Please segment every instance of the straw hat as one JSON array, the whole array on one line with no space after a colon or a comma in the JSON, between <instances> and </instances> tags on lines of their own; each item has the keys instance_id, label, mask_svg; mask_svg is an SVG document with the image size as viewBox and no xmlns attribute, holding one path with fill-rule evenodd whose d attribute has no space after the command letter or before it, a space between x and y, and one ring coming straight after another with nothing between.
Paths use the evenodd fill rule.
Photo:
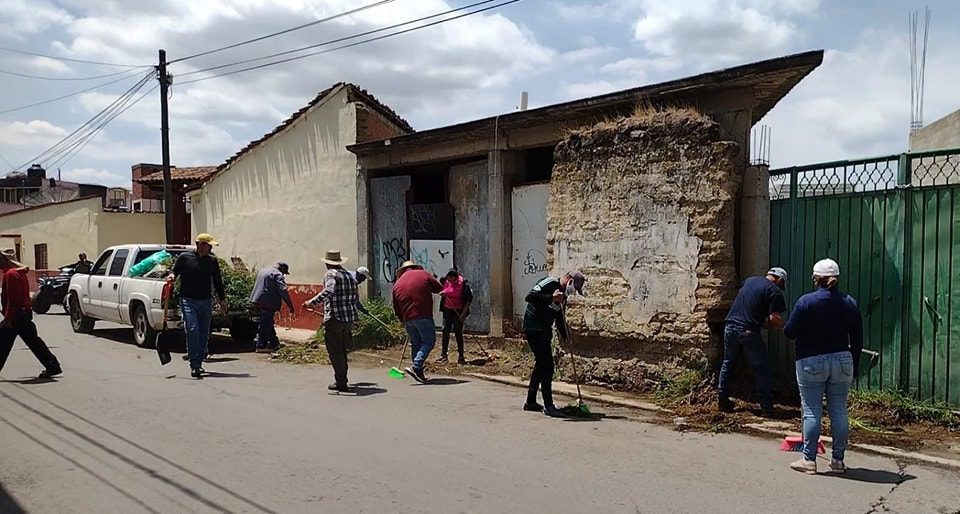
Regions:
<instances>
[{"instance_id":1,"label":"straw hat","mask_svg":"<svg viewBox=\"0 0 960 514\"><path fill-rule=\"evenodd\" d=\"M324 263L331 265L341 265L347 262L348 259L341 256L341 252L338 250L328 250L324 258L322 259Z\"/></svg>"},{"instance_id":2,"label":"straw hat","mask_svg":"<svg viewBox=\"0 0 960 514\"><path fill-rule=\"evenodd\" d=\"M17 269L25 269L28 267L16 260L16 253L14 249L5 249L0 252L0 256L4 259L9 262L12 268Z\"/></svg>"},{"instance_id":3,"label":"straw hat","mask_svg":"<svg viewBox=\"0 0 960 514\"><path fill-rule=\"evenodd\" d=\"M417 269L421 269L422 267L415 262L411 260L407 260L399 267L397 271L401 271L412 268Z\"/></svg>"}]
</instances>

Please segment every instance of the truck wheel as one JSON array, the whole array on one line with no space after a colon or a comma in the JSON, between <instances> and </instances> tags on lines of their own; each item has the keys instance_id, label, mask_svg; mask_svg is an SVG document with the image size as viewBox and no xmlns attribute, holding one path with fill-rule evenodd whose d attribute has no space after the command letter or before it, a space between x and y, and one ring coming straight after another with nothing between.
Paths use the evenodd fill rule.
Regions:
<instances>
[{"instance_id":1,"label":"truck wheel","mask_svg":"<svg viewBox=\"0 0 960 514\"><path fill-rule=\"evenodd\" d=\"M139 304L134 308L133 325L134 340L137 346L144 348L150 348L155 345L157 336L157 331L152 328L147 317L146 309L143 305Z\"/></svg>"},{"instance_id":2,"label":"truck wheel","mask_svg":"<svg viewBox=\"0 0 960 514\"><path fill-rule=\"evenodd\" d=\"M84 315L81 310L79 301L76 294L71 294L69 298L70 310L69 310L72 328L74 332L88 334L92 333L95 323L95 319Z\"/></svg>"},{"instance_id":3,"label":"truck wheel","mask_svg":"<svg viewBox=\"0 0 960 514\"><path fill-rule=\"evenodd\" d=\"M43 300L38 297L33 300L32 304L32 308L35 313L40 315L47 314L49 311L51 306L50 303Z\"/></svg>"},{"instance_id":4,"label":"truck wheel","mask_svg":"<svg viewBox=\"0 0 960 514\"><path fill-rule=\"evenodd\" d=\"M238 345L245 346L250 345L256 337L257 333L257 324L250 319L239 317L233 317L231 321L229 329L232 342Z\"/></svg>"}]
</instances>

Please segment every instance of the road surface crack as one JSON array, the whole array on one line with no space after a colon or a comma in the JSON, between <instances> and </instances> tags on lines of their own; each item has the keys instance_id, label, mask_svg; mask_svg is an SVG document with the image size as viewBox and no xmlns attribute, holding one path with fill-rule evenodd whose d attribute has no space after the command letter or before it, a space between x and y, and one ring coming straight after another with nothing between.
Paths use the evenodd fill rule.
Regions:
<instances>
[{"instance_id":1,"label":"road surface crack","mask_svg":"<svg viewBox=\"0 0 960 514\"><path fill-rule=\"evenodd\" d=\"M885 495L880 497L877 501L871 504L871 509L866 514L875 514L883 512L887 512L891 511L887 508L886 503L894 492L906 481L905 474L906 464L900 461L896 461L898 466L898 480L891 488L889 492Z\"/></svg>"}]
</instances>

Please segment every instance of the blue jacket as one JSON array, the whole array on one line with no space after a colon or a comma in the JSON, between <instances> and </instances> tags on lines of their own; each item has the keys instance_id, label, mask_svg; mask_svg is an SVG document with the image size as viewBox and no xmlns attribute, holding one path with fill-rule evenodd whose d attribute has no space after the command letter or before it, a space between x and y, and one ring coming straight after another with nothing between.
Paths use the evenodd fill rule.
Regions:
<instances>
[{"instance_id":1,"label":"blue jacket","mask_svg":"<svg viewBox=\"0 0 960 514\"><path fill-rule=\"evenodd\" d=\"M863 344L863 325L862 318L857 302L850 296L835 289L820 288L801 297L797 302L784 328L784 334L795 341L797 360L808 357L846 351L850 351L854 359L854 364L858 363Z\"/></svg>"},{"instance_id":2,"label":"blue jacket","mask_svg":"<svg viewBox=\"0 0 960 514\"><path fill-rule=\"evenodd\" d=\"M293 304L288 292L283 274L277 269L272 267L262 269L258 272L252 292L249 301L261 308L277 311L281 310L283 303L287 303L292 312L293 308Z\"/></svg>"}]
</instances>

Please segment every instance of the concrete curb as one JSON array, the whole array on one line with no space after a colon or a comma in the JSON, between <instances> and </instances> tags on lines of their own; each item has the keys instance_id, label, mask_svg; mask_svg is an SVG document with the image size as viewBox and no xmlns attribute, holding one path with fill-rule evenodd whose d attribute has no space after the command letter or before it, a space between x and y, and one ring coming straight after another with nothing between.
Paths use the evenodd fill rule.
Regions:
<instances>
[{"instance_id":1,"label":"concrete curb","mask_svg":"<svg viewBox=\"0 0 960 514\"><path fill-rule=\"evenodd\" d=\"M669 414L673 412L650 403L591 391L582 390L582 398L602 403L637 409L657 413ZM465 375L487 381L524 388L528 386L527 381L516 377L504 375L490 375L479 373L465 373ZM553 382L553 388L554 392L573 397L577 397L576 385L563 382Z\"/></svg>"},{"instance_id":2,"label":"concrete curb","mask_svg":"<svg viewBox=\"0 0 960 514\"><path fill-rule=\"evenodd\" d=\"M907 459L950 468L953 469L960 469L960 460L950 459L914 452L911 452L890 447L858 443L851 443L848 447L893 458ZM785 431L777 428L773 428L762 424L746 424L745 427L758 431L779 436L797 436L801 434L795 432ZM832 438L828 436L821 436L823 442L832 444Z\"/></svg>"}]
</instances>

